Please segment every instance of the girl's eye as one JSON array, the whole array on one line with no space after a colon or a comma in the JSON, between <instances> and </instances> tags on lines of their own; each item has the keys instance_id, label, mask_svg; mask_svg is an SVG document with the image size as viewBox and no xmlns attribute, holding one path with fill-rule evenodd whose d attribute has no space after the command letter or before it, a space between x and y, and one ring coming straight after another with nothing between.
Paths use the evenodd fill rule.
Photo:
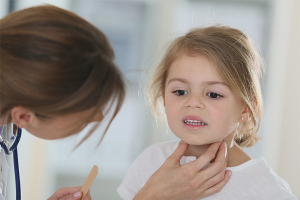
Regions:
<instances>
[{"instance_id":1,"label":"girl's eye","mask_svg":"<svg viewBox=\"0 0 300 200\"><path fill-rule=\"evenodd\" d=\"M180 96L188 94L188 92L184 90L177 90L172 92L174 93L178 96Z\"/></svg>"},{"instance_id":2,"label":"girl's eye","mask_svg":"<svg viewBox=\"0 0 300 200\"><path fill-rule=\"evenodd\" d=\"M223 96L213 92L209 92L211 93L207 93L207 97L208 96L213 99L217 99L221 97L223 97Z\"/></svg>"}]
</instances>

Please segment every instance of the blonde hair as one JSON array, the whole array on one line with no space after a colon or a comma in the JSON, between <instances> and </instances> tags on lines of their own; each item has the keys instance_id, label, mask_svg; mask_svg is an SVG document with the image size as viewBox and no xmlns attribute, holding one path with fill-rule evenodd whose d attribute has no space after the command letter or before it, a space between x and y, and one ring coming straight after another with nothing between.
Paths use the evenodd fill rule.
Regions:
<instances>
[{"instance_id":1,"label":"blonde hair","mask_svg":"<svg viewBox=\"0 0 300 200\"><path fill-rule=\"evenodd\" d=\"M246 122L239 126L238 131L234 138L235 142L242 147L252 147L258 140L257 133L261 123L263 112L263 105L260 85L260 81L262 69L262 64L261 59L251 43L249 38L242 31L226 26L217 25L208 27L193 29L186 34L174 40L168 48L164 56L154 72L150 83L149 92L149 101L157 117L163 114L159 108L162 104L164 95L165 83L168 75L168 71L172 63L178 58L183 55L197 56L201 55L206 57L215 64L217 70L223 79L229 86L243 101L248 108L250 116Z\"/></svg>"}]
</instances>

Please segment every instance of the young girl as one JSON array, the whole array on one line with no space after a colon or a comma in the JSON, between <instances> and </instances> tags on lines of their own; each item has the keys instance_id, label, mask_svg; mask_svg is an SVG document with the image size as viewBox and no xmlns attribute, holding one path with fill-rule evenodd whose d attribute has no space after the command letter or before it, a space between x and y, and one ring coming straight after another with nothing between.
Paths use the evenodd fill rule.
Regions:
<instances>
[{"instance_id":1,"label":"young girl","mask_svg":"<svg viewBox=\"0 0 300 200\"><path fill-rule=\"evenodd\" d=\"M263 158L252 159L241 147L251 147L258 141L257 134L261 122L263 109L261 90L259 81L261 76L261 65L259 56L254 49L247 36L239 30L224 26L214 26L194 29L185 35L178 38L171 44L159 65L156 69L150 87L150 100L157 115L159 103L163 104L169 127L175 135L190 145L180 163L182 165L191 162L203 154L211 143L222 140L227 143L227 170L232 170L232 175L229 181L220 192L206 197L204 199L288 199L297 199L292 193L287 182L277 176L267 164ZM132 199L137 191L145 184L150 176L158 169L177 146L179 141L157 144L149 147L138 157L132 165L127 175L118 189L119 195L124 199ZM214 165L213 159L206 167L208 168Z\"/></svg>"}]
</instances>

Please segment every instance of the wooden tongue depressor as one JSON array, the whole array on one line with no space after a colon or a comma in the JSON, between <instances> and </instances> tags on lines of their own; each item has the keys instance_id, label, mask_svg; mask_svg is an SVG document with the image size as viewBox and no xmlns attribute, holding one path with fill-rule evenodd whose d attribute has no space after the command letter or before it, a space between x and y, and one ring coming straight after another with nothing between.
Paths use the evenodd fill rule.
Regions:
<instances>
[{"instance_id":1,"label":"wooden tongue depressor","mask_svg":"<svg viewBox=\"0 0 300 200\"><path fill-rule=\"evenodd\" d=\"M88 192L90 188L98 173L98 169L97 165L94 165L90 173L84 183L82 187L81 188L82 196L81 200L83 200Z\"/></svg>"}]
</instances>

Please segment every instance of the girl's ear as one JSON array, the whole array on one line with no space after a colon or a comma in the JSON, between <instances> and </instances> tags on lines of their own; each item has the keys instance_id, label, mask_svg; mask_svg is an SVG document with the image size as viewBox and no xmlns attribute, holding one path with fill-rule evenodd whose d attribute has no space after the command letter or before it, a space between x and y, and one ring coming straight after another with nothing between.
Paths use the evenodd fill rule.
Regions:
<instances>
[{"instance_id":1,"label":"girl's ear","mask_svg":"<svg viewBox=\"0 0 300 200\"><path fill-rule=\"evenodd\" d=\"M245 104L244 109L240 118L239 122L243 123L247 121L249 118L249 109L247 105L246 106Z\"/></svg>"},{"instance_id":2,"label":"girl's ear","mask_svg":"<svg viewBox=\"0 0 300 200\"><path fill-rule=\"evenodd\" d=\"M35 118L35 114L31 111L21 106L15 106L11 111L11 115L13 123L17 125L18 127L23 128L27 128L30 123L32 123L33 119Z\"/></svg>"}]
</instances>

